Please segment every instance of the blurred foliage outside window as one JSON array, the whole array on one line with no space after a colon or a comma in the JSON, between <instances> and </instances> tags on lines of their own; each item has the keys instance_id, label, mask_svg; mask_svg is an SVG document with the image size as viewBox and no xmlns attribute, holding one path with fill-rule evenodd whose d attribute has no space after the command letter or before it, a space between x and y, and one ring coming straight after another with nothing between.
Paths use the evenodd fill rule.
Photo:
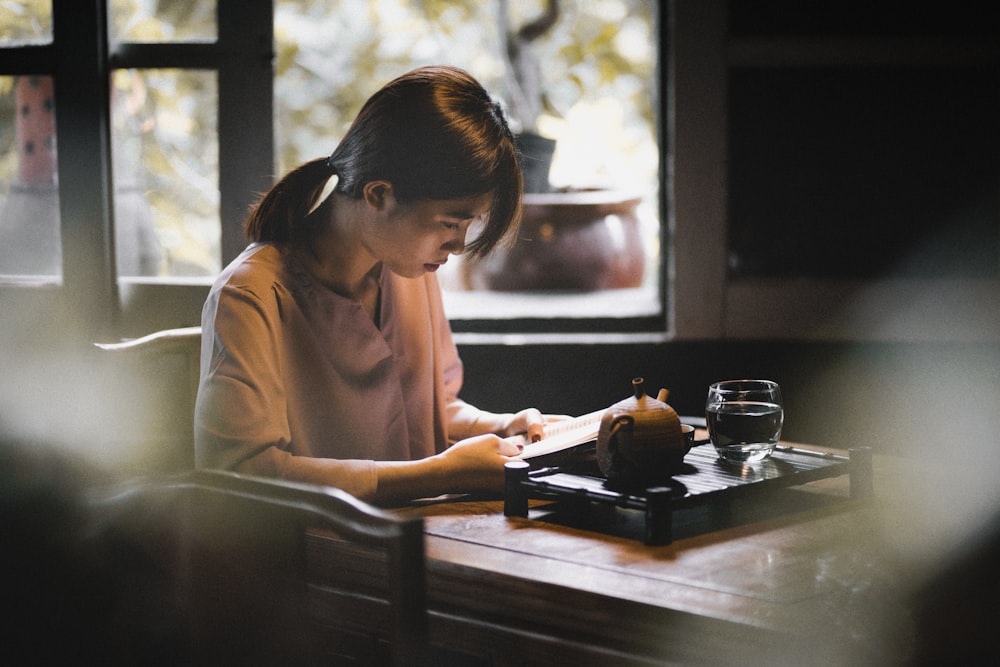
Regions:
<instances>
[{"instance_id":1,"label":"blurred foliage outside window","mask_svg":"<svg viewBox=\"0 0 1000 667\"><path fill-rule=\"evenodd\" d=\"M221 268L217 117L217 75L211 70L158 69L154 70L116 70L113 75L112 99L113 175L116 187L115 206L116 238L123 253L119 252L119 273L124 276L149 275L189 276L212 275ZM155 237L150 239L146 229L155 227Z\"/></svg>"},{"instance_id":2,"label":"blurred foliage outside window","mask_svg":"<svg viewBox=\"0 0 1000 667\"><path fill-rule=\"evenodd\" d=\"M212 70L115 70L112 82L112 127L113 165L116 188L115 209L118 245L124 247L126 257L119 251L119 275L212 276L221 269L217 116L217 76ZM212 42L217 38L216 3L169 0L110 0L109 29L111 40L141 43ZM146 218L150 216L155 232L155 248L148 243ZM146 210L137 196L142 191Z\"/></svg>"},{"instance_id":3,"label":"blurred foliage outside window","mask_svg":"<svg viewBox=\"0 0 1000 667\"><path fill-rule=\"evenodd\" d=\"M52 0L1 0L0 5L0 43L4 46L11 46L21 43L44 43L52 41Z\"/></svg>"},{"instance_id":4,"label":"blurred foliage outside window","mask_svg":"<svg viewBox=\"0 0 1000 667\"><path fill-rule=\"evenodd\" d=\"M110 0L109 32L112 39L123 41L156 43L161 42L211 41L217 37L216 14L216 2L212 0Z\"/></svg>"}]
</instances>

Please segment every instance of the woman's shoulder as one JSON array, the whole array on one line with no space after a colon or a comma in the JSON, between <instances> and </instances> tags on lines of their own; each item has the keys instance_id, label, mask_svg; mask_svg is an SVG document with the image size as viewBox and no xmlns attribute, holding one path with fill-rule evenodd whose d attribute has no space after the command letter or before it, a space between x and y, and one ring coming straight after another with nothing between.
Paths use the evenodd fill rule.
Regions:
<instances>
[{"instance_id":1,"label":"woman's shoulder","mask_svg":"<svg viewBox=\"0 0 1000 667\"><path fill-rule=\"evenodd\" d=\"M259 243L250 245L225 267L217 277L209 293L209 301L217 303L221 301L229 302L233 299L258 303L276 305L276 301L284 300L283 296L290 292L287 286L288 281L283 252L271 244Z\"/></svg>"},{"instance_id":2,"label":"woman's shoulder","mask_svg":"<svg viewBox=\"0 0 1000 667\"><path fill-rule=\"evenodd\" d=\"M216 281L216 287L245 288L268 285L283 280L285 262L283 254L275 245L267 243L254 243L247 247L221 272Z\"/></svg>"}]
</instances>

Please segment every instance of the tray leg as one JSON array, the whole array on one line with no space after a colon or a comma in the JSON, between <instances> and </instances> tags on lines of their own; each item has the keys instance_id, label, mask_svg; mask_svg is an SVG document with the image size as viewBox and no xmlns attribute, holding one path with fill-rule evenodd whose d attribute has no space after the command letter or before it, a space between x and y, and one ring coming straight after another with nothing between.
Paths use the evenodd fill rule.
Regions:
<instances>
[{"instance_id":1,"label":"tray leg","mask_svg":"<svg viewBox=\"0 0 1000 667\"><path fill-rule=\"evenodd\" d=\"M646 490L645 543L650 546L667 545L672 544L672 516L671 497L672 491L670 487L653 487Z\"/></svg>"},{"instance_id":2,"label":"tray leg","mask_svg":"<svg viewBox=\"0 0 1000 667\"><path fill-rule=\"evenodd\" d=\"M872 447L849 448L850 466L850 494L853 499L870 498L874 496L872 452Z\"/></svg>"},{"instance_id":3,"label":"tray leg","mask_svg":"<svg viewBox=\"0 0 1000 667\"><path fill-rule=\"evenodd\" d=\"M528 517L528 490L526 484L529 480L529 474L530 464L524 461L512 461L505 464L505 483L504 506L504 515L510 517Z\"/></svg>"}]
</instances>

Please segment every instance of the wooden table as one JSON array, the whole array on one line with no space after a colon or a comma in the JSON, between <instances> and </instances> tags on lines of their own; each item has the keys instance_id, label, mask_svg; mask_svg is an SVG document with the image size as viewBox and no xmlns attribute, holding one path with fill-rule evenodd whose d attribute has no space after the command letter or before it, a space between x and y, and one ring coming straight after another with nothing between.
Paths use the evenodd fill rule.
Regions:
<instances>
[{"instance_id":1,"label":"wooden table","mask_svg":"<svg viewBox=\"0 0 1000 667\"><path fill-rule=\"evenodd\" d=\"M597 509L586 516L562 516L549 502L533 501L528 518L504 517L502 500L452 499L400 510L425 517L431 643L482 660L482 664L602 665L683 663L820 664L878 664L897 655L907 632L900 576L876 529L877 501L851 499L847 475L734 502L724 512L714 507L694 508L675 514L673 543L666 546L645 546L641 513L617 508Z\"/></svg>"}]
</instances>

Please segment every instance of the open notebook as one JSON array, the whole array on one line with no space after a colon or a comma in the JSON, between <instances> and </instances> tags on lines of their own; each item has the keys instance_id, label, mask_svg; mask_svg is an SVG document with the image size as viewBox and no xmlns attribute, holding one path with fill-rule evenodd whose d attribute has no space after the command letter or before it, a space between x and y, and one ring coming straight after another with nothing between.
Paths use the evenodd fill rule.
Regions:
<instances>
[{"instance_id":1,"label":"open notebook","mask_svg":"<svg viewBox=\"0 0 1000 667\"><path fill-rule=\"evenodd\" d=\"M509 437L507 440L524 447L519 458L528 459L561 451L582 444L596 440L600 429L601 420L606 408L574 418L553 423L546 426L543 438L535 443L529 443L523 435Z\"/></svg>"}]
</instances>

